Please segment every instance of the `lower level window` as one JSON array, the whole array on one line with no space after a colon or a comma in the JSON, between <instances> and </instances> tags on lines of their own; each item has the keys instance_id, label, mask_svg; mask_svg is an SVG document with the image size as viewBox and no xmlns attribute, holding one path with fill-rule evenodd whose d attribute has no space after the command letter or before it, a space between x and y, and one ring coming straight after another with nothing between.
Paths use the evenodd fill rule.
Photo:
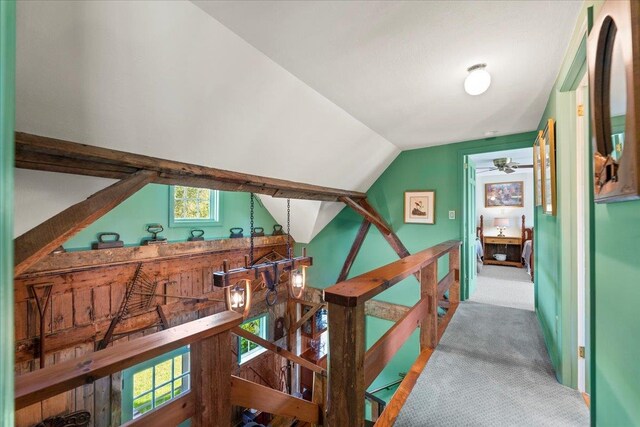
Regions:
<instances>
[{"instance_id":1,"label":"lower level window","mask_svg":"<svg viewBox=\"0 0 640 427\"><path fill-rule=\"evenodd\" d=\"M127 369L123 373L122 406L122 421L126 422L136 418L153 409L187 392L190 388L190 362L189 347L185 346Z\"/></svg>"},{"instance_id":2,"label":"lower level window","mask_svg":"<svg viewBox=\"0 0 640 427\"><path fill-rule=\"evenodd\" d=\"M238 337L238 363L243 364L267 350L266 349L251 341L241 337ZM266 314L247 321L240 325L241 328L258 336L264 339L267 339L267 328L268 318Z\"/></svg>"}]
</instances>

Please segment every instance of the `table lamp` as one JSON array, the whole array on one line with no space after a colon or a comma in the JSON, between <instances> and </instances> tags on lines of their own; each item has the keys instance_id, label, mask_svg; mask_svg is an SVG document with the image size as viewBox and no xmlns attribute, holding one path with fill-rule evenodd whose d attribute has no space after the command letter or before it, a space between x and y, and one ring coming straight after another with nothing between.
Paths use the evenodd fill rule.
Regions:
<instances>
[{"instance_id":1,"label":"table lamp","mask_svg":"<svg viewBox=\"0 0 640 427\"><path fill-rule=\"evenodd\" d=\"M508 218L494 218L493 223L494 227L496 227L499 231L498 237L504 237L504 232L503 234L504 229L508 227L510 224L510 222Z\"/></svg>"}]
</instances>

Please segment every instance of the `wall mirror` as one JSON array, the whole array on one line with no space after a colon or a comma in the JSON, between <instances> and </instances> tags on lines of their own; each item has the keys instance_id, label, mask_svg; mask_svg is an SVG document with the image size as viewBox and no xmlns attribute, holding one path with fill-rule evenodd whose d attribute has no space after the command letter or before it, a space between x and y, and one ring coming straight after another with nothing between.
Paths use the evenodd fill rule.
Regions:
<instances>
[{"instance_id":1,"label":"wall mirror","mask_svg":"<svg viewBox=\"0 0 640 427\"><path fill-rule=\"evenodd\" d=\"M640 1L618 1L608 0L603 6L588 39L588 53L594 158L594 189L596 202L612 202L640 198L640 150L638 146L640 126L639 125L640 70L634 70L633 61L640 59Z\"/></svg>"}]
</instances>

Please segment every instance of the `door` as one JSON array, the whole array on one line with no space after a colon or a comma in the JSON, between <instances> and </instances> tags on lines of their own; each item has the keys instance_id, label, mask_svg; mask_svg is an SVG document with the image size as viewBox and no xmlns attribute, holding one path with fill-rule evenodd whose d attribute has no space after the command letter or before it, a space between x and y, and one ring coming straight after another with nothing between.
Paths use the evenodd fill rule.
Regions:
<instances>
[{"instance_id":1,"label":"door","mask_svg":"<svg viewBox=\"0 0 640 427\"><path fill-rule=\"evenodd\" d=\"M465 156L464 163L464 223L463 227L464 233L463 239L464 265L465 265L464 278L465 283L463 296L465 300L472 294L476 287L477 266L476 237L476 166L469 156Z\"/></svg>"}]
</instances>

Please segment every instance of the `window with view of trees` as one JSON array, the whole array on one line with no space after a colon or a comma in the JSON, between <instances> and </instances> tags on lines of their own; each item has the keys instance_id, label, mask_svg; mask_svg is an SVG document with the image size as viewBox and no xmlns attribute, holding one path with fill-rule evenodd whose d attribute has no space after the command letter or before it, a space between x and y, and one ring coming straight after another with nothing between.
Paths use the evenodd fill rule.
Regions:
<instances>
[{"instance_id":1,"label":"window with view of trees","mask_svg":"<svg viewBox=\"0 0 640 427\"><path fill-rule=\"evenodd\" d=\"M251 341L241 337L238 337L238 362L241 364L246 362L267 350ZM264 339L267 339L267 316L266 314L243 323L240 327Z\"/></svg>"},{"instance_id":2,"label":"window with view of trees","mask_svg":"<svg viewBox=\"0 0 640 427\"><path fill-rule=\"evenodd\" d=\"M136 418L167 402L182 395L190 390L190 358L189 347L185 346L163 355L147 361L123 371L122 408L122 422L126 422Z\"/></svg>"},{"instance_id":3,"label":"window with view of trees","mask_svg":"<svg viewBox=\"0 0 640 427\"><path fill-rule=\"evenodd\" d=\"M170 226L174 227L200 225L204 226L211 225L218 225L220 221L220 192L216 190L182 186L170 186Z\"/></svg>"}]
</instances>

